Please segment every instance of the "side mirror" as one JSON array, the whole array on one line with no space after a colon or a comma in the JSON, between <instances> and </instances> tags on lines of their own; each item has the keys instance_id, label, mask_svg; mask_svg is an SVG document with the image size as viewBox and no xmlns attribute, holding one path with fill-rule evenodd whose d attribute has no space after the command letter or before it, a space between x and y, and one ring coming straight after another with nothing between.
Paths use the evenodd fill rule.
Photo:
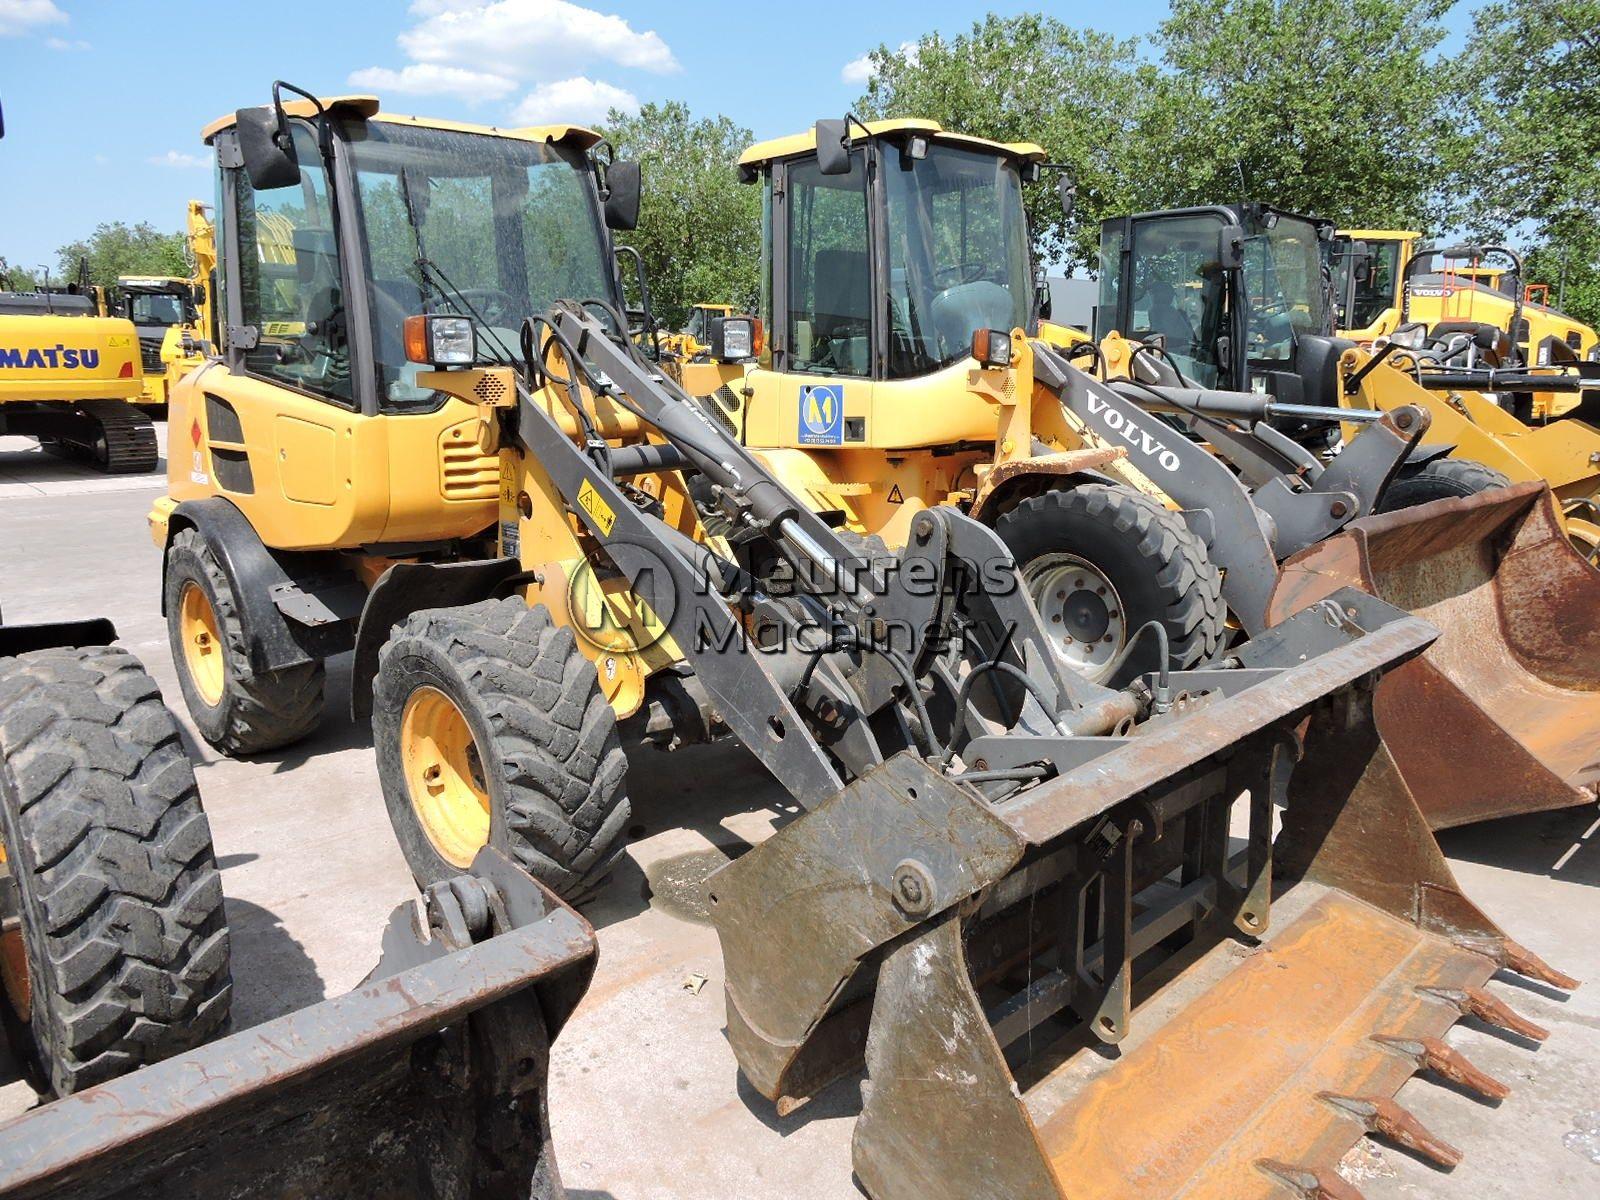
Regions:
<instances>
[{"instance_id":1,"label":"side mirror","mask_svg":"<svg viewBox=\"0 0 1600 1200\"><path fill-rule=\"evenodd\" d=\"M0 106L0 138L3 138L5 130L4 121L3 106Z\"/></svg>"},{"instance_id":2,"label":"side mirror","mask_svg":"<svg viewBox=\"0 0 1600 1200\"><path fill-rule=\"evenodd\" d=\"M252 186L256 190L269 190L297 185L300 179L298 161L292 137L285 121L281 121L275 108L268 106L236 110L236 127L241 156Z\"/></svg>"},{"instance_id":3,"label":"side mirror","mask_svg":"<svg viewBox=\"0 0 1600 1200\"><path fill-rule=\"evenodd\" d=\"M1047 320L1051 318L1053 305L1052 294L1047 281L1038 285L1036 289L1036 308L1040 319Z\"/></svg>"},{"instance_id":4,"label":"side mirror","mask_svg":"<svg viewBox=\"0 0 1600 1200\"><path fill-rule=\"evenodd\" d=\"M640 162L625 160L612 162L606 170L605 181L607 192L604 209L605 223L610 230L629 231L636 229L639 220L642 177Z\"/></svg>"},{"instance_id":5,"label":"side mirror","mask_svg":"<svg viewBox=\"0 0 1600 1200\"><path fill-rule=\"evenodd\" d=\"M1243 266L1245 234L1244 229L1237 225L1226 225L1219 230L1217 255L1219 263L1223 270L1230 271L1239 269Z\"/></svg>"},{"instance_id":6,"label":"side mirror","mask_svg":"<svg viewBox=\"0 0 1600 1200\"><path fill-rule=\"evenodd\" d=\"M819 172L825 176L837 176L848 175L851 170L851 156L847 120L843 119L818 120L815 125L815 137Z\"/></svg>"},{"instance_id":7,"label":"side mirror","mask_svg":"<svg viewBox=\"0 0 1600 1200\"><path fill-rule=\"evenodd\" d=\"M1064 173L1059 177L1057 186L1064 217L1070 219L1075 209L1077 190L1077 185L1075 177L1068 173Z\"/></svg>"}]
</instances>

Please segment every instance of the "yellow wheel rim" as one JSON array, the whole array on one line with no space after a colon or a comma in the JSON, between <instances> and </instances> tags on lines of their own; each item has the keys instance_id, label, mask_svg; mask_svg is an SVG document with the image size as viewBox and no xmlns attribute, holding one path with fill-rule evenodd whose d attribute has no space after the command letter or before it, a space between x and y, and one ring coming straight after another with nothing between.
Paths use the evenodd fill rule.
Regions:
<instances>
[{"instance_id":1,"label":"yellow wheel rim","mask_svg":"<svg viewBox=\"0 0 1600 1200\"><path fill-rule=\"evenodd\" d=\"M179 623L186 667L191 680L207 705L214 706L222 700L225 678L224 649L215 613L204 591L196 582L185 583L180 600Z\"/></svg>"},{"instance_id":2,"label":"yellow wheel rim","mask_svg":"<svg viewBox=\"0 0 1600 1200\"><path fill-rule=\"evenodd\" d=\"M403 712L400 731L402 764L411 804L430 842L442 858L458 868L468 868L476 854L488 841L490 829L490 802L478 748L464 716L451 699L435 687L421 687L410 695Z\"/></svg>"}]
</instances>

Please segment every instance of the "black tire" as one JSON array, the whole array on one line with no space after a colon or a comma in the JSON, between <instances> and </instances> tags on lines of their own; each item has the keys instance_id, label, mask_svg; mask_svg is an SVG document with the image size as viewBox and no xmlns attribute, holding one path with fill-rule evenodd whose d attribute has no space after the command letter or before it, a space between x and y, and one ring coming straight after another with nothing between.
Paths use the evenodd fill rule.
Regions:
<instances>
[{"instance_id":1,"label":"black tire","mask_svg":"<svg viewBox=\"0 0 1600 1200\"><path fill-rule=\"evenodd\" d=\"M1151 620L1160 621L1168 636L1168 666L1185 670L1215 654L1226 633L1226 608L1222 598L1221 576L1202 542L1177 515L1150 498L1119 485L1085 484L1026 499L996 521L995 531L1014 556L1032 591L1038 573L1055 558L1068 553L1088 563L1110 582L1125 611L1120 618L1127 637ZM1146 634L1114 678L1104 674L1113 664L1067 662L1091 677L1115 684L1159 666L1158 643Z\"/></svg>"},{"instance_id":2,"label":"black tire","mask_svg":"<svg viewBox=\"0 0 1600 1200\"><path fill-rule=\"evenodd\" d=\"M194 529L182 529L174 535L167 550L164 596L170 647L180 687L194 723L207 742L229 756L259 753L287 746L306 736L322 719L325 667L320 660L274 672L257 672L252 668L231 584L201 535ZM203 591L216 620L224 658L224 681L220 697L213 704L200 690L189 669L181 620L183 592L191 584Z\"/></svg>"},{"instance_id":3,"label":"black tire","mask_svg":"<svg viewBox=\"0 0 1600 1200\"><path fill-rule=\"evenodd\" d=\"M228 935L209 825L174 719L138 659L118 648L51 649L0 660L0 820L25 946L32 1014L23 1021L11 999L4 1005L12 1042L29 1080L39 1091L63 1096L196 1046L223 1029L231 997Z\"/></svg>"},{"instance_id":4,"label":"black tire","mask_svg":"<svg viewBox=\"0 0 1600 1200\"><path fill-rule=\"evenodd\" d=\"M1510 479L1499 471L1473 460L1446 457L1434 459L1419 467L1404 467L1382 495L1376 509L1380 513L1391 512L1439 500L1466 497L1490 490L1510 486Z\"/></svg>"},{"instance_id":5,"label":"black tire","mask_svg":"<svg viewBox=\"0 0 1600 1200\"><path fill-rule=\"evenodd\" d=\"M583 898L598 886L620 857L631 808L625 789L627 764L617 731L615 713L601 692L595 666L579 649L572 629L555 625L547 610L514 597L412 614L383 646L374 690L373 731L380 778L392 823L419 887L459 874L463 867L442 857L413 805L402 753L402 721L408 700L421 688L435 688L450 700L470 728L489 808L489 843L514 858L533 876L572 902Z\"/></svg>"}]
</instances>

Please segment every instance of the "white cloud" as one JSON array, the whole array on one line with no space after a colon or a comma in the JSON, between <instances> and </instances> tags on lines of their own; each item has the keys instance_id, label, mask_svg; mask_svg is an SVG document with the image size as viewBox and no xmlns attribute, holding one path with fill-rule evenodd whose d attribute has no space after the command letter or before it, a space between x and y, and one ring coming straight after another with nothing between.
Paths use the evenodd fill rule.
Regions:
<instances>
[{"instance_id":1,"label":"white cloud","mask_svg":"<svg viewBox=\"0 0 1600 1200\"><path fill-rule=\"evenodd\" d=\"M68 23L68 16L50 0L0 0L0 36L19 36L25 33L32 33L45 26Z\"/></svg>"},{"instance_id":2,"label":"white cloud","mask_svg":"<svg viewBox=\"0 0 1600 1200\"><path fill-rule=\"evenodd\" d=\"M488 3L461 3L454 0L418 0L410 10L419 22L398 37L400 47L411 61L489 70L498 75L525 78L598 61L660 73L675 71L680 67L665 41L655 31L636 31L625 19L563 0L494 0Z\"/></svg>"},{"instance_id":3,"label":"white cloud","mask_svg":"<svg viewBox=\"0 0 1600 1200\"><path fill-rule=\"evenodd\" d=\"M502 99L512 94L518 87L517 80L508 77L451 66L413 63L398 70L381 67L371 67L352 72L347 80L351 86L389 92L429 96L440 95L456 97L471 102L487 99Z\"/></svg>"},{"instance_id":4,"label":"white cloud","mask_svg":"<svg viewBox=\"0 0 1600 1200\"><path fill-rule=\"evenodd\" d=\"M876 70L870 52L847 62L841 70L841 79L844 83L863 87L875 76ZM918 43L914 41L906 41L899 44L896 54L914 64L917 60Z\"/></svg>"},{"instance_id":5,"label":"white cloud","mask_svg":"<svg viewBox=\"0 0 1600 1200\"><path fill-rule=\"evenodd\" d=\"M203 168L211 165L211 160L206 156L182 152L175 150L169 150L163 155L149 157L146 161L153 165L176 168Z\"/></svg>"},{"instance_id":6,"label":"white cloud","mask_svg":"<svg viewBox=\"0 0 1600 1200\"><path fill-rule=\"evenodd\" d=\"M612 107L628 114L637 111L640 102L632 93L608 83L581 76L539 84L522 99L513 111L512 121L519 125L571 123L578 124L595 124L601 122Z\"/></svg>"},{"instance_id":7,"label":"white cloud","mask_svg":"<svg viewBox=\"0 0 1600 1200\"><path fill-rule=\"evenodd\" d=\"M52 50L67 52L74 51L86 51L92 49L91 44L85 40L67 39L56 37L46 38L45 45Z\"/></svg>"}]
</instances>

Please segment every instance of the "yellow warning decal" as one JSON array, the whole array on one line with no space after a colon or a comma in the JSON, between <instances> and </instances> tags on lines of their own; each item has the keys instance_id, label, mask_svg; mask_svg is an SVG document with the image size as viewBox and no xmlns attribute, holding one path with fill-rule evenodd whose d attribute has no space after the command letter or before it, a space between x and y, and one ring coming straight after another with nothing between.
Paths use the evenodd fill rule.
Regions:
<instances>
[{"instance_id":1,"label":"yellow warning decal","mask_svg":"<svg viewBox=\"0 0 1600 1200\"><path fill-rule=\"evenodd\" d=\"M587 479L580 486L577 499L579 504L590 516L600 528L604 535L610 536L614 527L616 519L615 513Z\"/></svg>"}]
</instances>

